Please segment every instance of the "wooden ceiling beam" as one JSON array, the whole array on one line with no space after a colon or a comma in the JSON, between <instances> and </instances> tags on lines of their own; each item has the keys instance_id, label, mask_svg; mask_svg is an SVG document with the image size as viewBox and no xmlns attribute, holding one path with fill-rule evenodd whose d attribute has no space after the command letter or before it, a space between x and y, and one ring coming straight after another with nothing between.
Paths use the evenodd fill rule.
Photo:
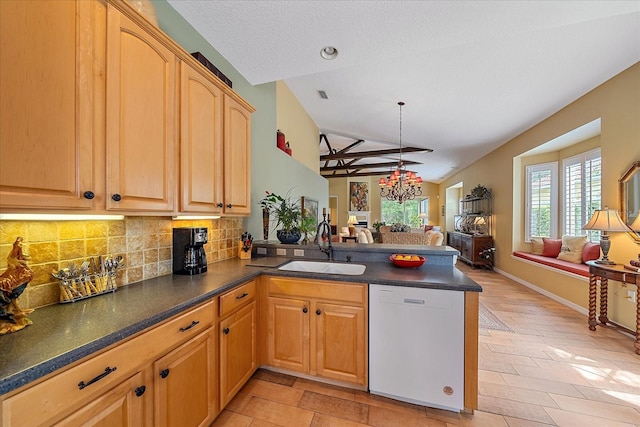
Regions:
<instances>
[{"instance_id":1,"label":"wooden ceiling beam","mask_svg":"<svg viewBox=\"0 0 640 427\"><path fill-rule=\"evenodd\" d=\"M371 163L369 164L353 164L356 160L360 159L356 159L350 162L349 162L344 165L330 166L321 167L319 171L345 170L357 168L358 170L365 169L393 168L397 167L398 162ZM412 161L403 161L403 165L417 165L423 163Z\"/></svg>"},{"instance_id":2,"label":"wooden ceiling beam","mask_svg":"<svg viewBox=\"0 0 640 427\"><path fill-rule=\"evenodd\" d=\"M320 156L320 161L332 160L351 159L356 157L361 158L380 157L394 154L418 152L432 152L433 149L413 147L407 147L400 150L399 148L356 152L344 153L342 151Z\"/></svg>"}]
</instances>

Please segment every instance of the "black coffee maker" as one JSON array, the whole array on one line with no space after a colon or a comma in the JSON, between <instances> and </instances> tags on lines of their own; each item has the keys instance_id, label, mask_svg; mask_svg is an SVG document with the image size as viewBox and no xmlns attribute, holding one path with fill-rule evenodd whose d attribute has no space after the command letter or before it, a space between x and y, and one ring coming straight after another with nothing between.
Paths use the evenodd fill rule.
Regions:
<instances>
[{"instance_id":1,"label":"black coffee maker","mask_svg":"<svg viewBox=\"0 0 640 427\"><path fill-rule=\"evenodd\" d=\"M207 261L205 251L203 245L207 243L208 228L188 227L182 228L173 228L173 274L192 275L203 273L207 271Z\"/></svg>"}]
</instances>

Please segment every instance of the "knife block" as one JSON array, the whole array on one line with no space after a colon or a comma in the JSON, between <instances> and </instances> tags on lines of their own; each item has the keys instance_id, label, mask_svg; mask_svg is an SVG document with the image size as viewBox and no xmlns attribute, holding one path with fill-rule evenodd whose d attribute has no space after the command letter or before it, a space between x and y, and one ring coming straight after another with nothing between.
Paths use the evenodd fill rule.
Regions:
<instances>
[{"instance_id":1,"label":"knife block","mask_svg":"<svg viewBox=\"0 0 640 427\"><path fill-rule=\"evenodd\" d=\"M251 259L251 256L252 246L249 246L249 249L245 252L243 249L243 242L241 241L239 242L238 243L238 258L243 259Z\"/></svg>"}]
</instances>

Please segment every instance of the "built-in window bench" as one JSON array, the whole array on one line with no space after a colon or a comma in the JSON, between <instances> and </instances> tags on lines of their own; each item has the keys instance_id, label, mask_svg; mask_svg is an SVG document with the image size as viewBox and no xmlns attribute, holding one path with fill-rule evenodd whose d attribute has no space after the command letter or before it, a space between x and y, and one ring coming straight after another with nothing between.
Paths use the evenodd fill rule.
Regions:
<instances>
[{"instance_id":1,"label":"built-in window bench","mask_svg":"<svg viewBox=\"0 0 640 427\"><path fill-rule=\"evenodd\" d=\"M553 270L559 270L564 273L579 276L588 280L589 276L589 267L583 263L579 264L550 257L539 255L535 255L527 252L515 251L511 256L529 263L540 265L541 267Z\"/></svg>"}]
</instances>

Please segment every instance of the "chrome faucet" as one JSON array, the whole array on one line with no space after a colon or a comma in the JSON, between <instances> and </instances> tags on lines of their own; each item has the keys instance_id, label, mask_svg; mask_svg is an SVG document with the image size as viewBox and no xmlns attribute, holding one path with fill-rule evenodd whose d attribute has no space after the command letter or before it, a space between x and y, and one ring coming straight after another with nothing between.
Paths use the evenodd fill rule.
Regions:
<instances>
[{"instance_id":1,"label":"chrome faucet","mask_svg":"<svg viewBox=\"0 0 640 427\"><path fill-rule=\"evenodd\" d=\"M329 261L333 261L333 251L331 239L331 228L330 224L326 221L326 213L323 213L323 220L318 226L316 237L317 242L319 246L320 251L328 255Z\"/></svg>"}]
</instances>

